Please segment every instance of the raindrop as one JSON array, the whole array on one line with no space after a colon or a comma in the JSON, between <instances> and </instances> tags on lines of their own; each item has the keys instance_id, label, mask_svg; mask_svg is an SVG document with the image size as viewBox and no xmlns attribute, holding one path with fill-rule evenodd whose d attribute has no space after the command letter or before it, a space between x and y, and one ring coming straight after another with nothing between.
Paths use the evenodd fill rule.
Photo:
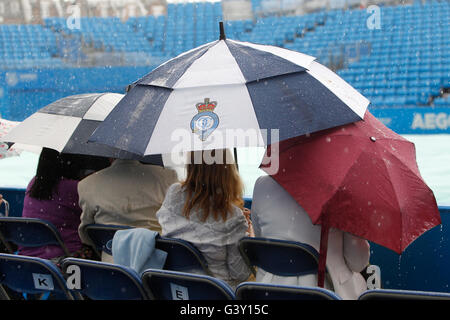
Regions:
<instances>
[{"instance_id":1,"label":"raindrop","mask_svg":"<svg viewBox=\"0 0 450 320\"><path fill-rule=\"evenodd\" d=\"M331 142L331 138L329 137L327 137L326 140L326 142L329 142L327 143Z\"/></svg>"}]
</instances>

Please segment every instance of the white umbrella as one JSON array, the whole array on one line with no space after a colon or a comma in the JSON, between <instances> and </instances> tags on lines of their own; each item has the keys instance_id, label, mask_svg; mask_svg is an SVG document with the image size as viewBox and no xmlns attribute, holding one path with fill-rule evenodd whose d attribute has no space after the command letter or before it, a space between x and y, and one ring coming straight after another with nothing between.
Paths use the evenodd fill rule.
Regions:
<instances>
[{"instance_id":1,"label":"white umbrella","mask_svg":"<svg viewBox=\"0 0 450 320\"><path fill-rule=\"evenodd\" d=\"M267 145L265 133L274 129L279 130L279 139L283 140L353 122L362 120L369 101L335 73L308 55L278 47L228 40L223 34L220 40L209 43L182 54L168 61L131 85L131 89L99 126L89 140L95 142L142 155L174 153L184 151L243 147L263 147Z\"/></svg>"},{"instance_id":2,"label":"white umbrella","mask_svg":"<svg viewBox=\"0 0 450 320\"><path fill-rule=\"evenodd\" d=\"M132 159L139 160L150 163L162 165L161 156L144 157L128 152L104 145L95 143L88 143L88 139L92 133L97 127L114 108L119 101L123 98L123 94L111 93L94 93L69 96L58 100L37 111L22 122L13 127L3 138L5 141L54 149L60 152L65 153L79 154L126 159Z\"/></svg>"}]
</instances>

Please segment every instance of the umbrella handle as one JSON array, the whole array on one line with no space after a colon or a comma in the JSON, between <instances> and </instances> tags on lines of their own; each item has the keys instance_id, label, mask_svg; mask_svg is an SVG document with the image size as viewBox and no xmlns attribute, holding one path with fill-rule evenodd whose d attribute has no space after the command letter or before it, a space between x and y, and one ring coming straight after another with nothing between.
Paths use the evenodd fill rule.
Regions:
<instances>
[{"instance_id":1,"label":"umbrella handle","mask_svg":"<svg viewBox=\"0 0 450 320\"><path fill-rule=\"evenodd\" d=\"M320 250L319 254L318 271L318 287L324 288L325 275L326 269L326 263L327 251L328 241L329 225L327 219L324 219L324 220L321 226Z\"/></svg>"}]
</instances>

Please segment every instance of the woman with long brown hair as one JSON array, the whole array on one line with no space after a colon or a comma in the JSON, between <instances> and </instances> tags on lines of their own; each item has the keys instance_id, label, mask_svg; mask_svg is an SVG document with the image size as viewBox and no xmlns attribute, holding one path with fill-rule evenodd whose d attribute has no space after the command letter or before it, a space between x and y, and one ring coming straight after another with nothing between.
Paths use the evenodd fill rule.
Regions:
<instances>
[{"instance_id":1,"label":"woman with long brown hair","mask_svg":"<svg viewBox=\"0 0 450 320\"><path fill-rule=\"evenodd\" d=\"M239 283L248 279L250 271L239 254L237 243L239 239L252 234L251 225L244 214L243 199L243 186L235 163L229 150L193 151L189 155L191 161L187 166L187 176L185 181L173 184L168 190L162 206L157 215L164 236L184 239L192 243L203 253L214 276L225 281L234 287ZM207 159L208 155L217 161L213 163Z\"/></svg>"}]
</instances>

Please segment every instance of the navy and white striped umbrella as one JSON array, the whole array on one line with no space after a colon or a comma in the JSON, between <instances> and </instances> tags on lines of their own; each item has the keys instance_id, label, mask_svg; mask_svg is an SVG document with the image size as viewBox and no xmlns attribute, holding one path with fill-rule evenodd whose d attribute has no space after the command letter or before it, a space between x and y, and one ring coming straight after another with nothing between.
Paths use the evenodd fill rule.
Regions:
<instances>
[{"instance_id":1,"label":"navy and white striped umbrella","mask_svg":"<svg viewBox=\"0 0 450 320\"><path fill-rule=\"evenodd\" d=\"M133 159L155 164L162 165L162 160L161 155L157 155L149 157L144 157L108 146L107 145L88 142L88 139L97 127L124 96L123 94L111 93L94 93L69 96L58 100L37 111L9 131L3 138L5 141L49 148L65 153L90 155L126 159Z\"/></svg>"},{"instance_id":2,"label":"navy and white striped umbrella","mask_svg":"<svg viewBox=\"0 0 450 320\"><path fill-rule=\"evenodd\" d=\"M335 73L316 61L314 57L282 48L224 39L209 43L184 53L168 61L131 85L129 91L92 135L90 140L142 155L198 150L255 146L265 146L267 142L262 130L278 129L279 141L293 137L361 120L364 116L369 101ZM239 135L251 135L250 131L256 132L256 139L240 139Z\"/></svg>"}]
</instances>

